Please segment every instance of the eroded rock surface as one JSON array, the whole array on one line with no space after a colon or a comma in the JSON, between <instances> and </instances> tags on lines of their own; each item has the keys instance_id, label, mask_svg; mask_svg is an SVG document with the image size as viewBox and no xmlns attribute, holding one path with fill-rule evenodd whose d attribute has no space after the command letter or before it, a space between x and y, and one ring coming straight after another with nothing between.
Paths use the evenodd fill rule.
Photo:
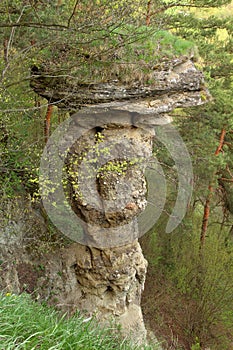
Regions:
<instances>
[{"instance_id":1,"label":"eroded rock surface","mask_svg":"<svg viewBox=\"0 0 233 350\"><path fill-rule=\"evenodd\" d=\"M135 241L131 244L116 248L102 250L83 246L75 244L68 250L62 252L63 260L67 267L64 272L64 276L68 276L73 282L74 288L70 290L69 284L66 284L66 293L65 300L72 304L75 309L85 310L90 315L96 314L102 322L112 318L123 324L123 329L127 331L137 330L143 338L145 332L140 305L141 295L145 280L147 263L143 257L139 243Z\"/></svg>"},{"instance_id":2,"label":"eroded rock surface","mask_svg":"<svg viewBox=\"0 0 233 350\"><path fill-rule=\"evenodd\" d=\"M152 156L153 130L145 129L131 125L131 114L125 111L117 111L115 122L109 123L109 115L113 118L111 112L105 114L105 123L100 109L101 127L93 128L87 124L82 135L72 146L67 157L66 164L70 188L70 203L73 210L84 223L85 237L84 244L101 248L121 246L132 242L139 237L139 233L136 220L138 216L146 207L147 186L144 172ZM73 121L79 130L80 114L73 116ZM85 113L81 121L85 120ZM75 127L71 124L71 130Z\"/></svg>"},{"instance_id":3,"label":"eroded rock surface","mask_svg":"<svg viewBox=\"0 0 233 350\"><path fill-rule=\"evenodd\" d=\"M164 62L155 68L152 67L148 77L149 84L143 83L136 79L133 74L128 84L123 84L117 80L104 82L97 84L80 84L76 77L69 76L65 78L55 73L55 76L51 77L50 72L45 69L37 72L32 76L31 85L35 92L44 97L51 103L55 103L59 107L75 111L83 106L120 101L121 102L130 102L139 108L141 113L154 113L158 114L168 112L177 107L184 107L201 104L209 95L204 85L203 73L197 70L192 60L185 56ZM131 110L136 111L133 105ZM142 100L142 104L137 102ZM129 106L125 108L129 111Z\"/></svg>"},{"instance_id":4,"label":"eroded rock surface","mask_svg":"<svg viewBox=\"0 0 233 350\"><path fill-rule=\"evenodd\" d=\"M146 275L146 263L137 240L138 234L134 221L138 214L143 211L146 205L146 189L144 175L145 167L152 153L152 143L153 129L155 125L162 125L170 122L169 112L175 108L200 105L209 99L209 95L204 86L202 73L197 70L191 60L186 57L182 57L166 62L161 62L160 67L152 68L148 77L151 83L145 84L136 79L123 85L117 80L94 84L82 84L74 77L61 77L51 75L49 71L37 71L32 78L31 85L35 92L48 99L49 103L55 103L59 107L76 112L82 107L86 107L88 112L81 120L74 118L73 122L85 131L85 136L74 143L66 160L70 183L69 198L73 211L85 221L87 245L61 241L54 243L49 239L48 222L40 215L40 224L36 224L35 211L29 207L28 212L33 219L31 224L19 226L20 218L8 220L2 227L0 235L1 241L1 274L0 283L1 289L19 292L24 290L34 295L38 299L45 299L50 303L72 312L79 309L91 316L95 315L102 321L113 319L123 325L123 329L137 341L143 341L146 333L140 306L140 300ZM113 171L107 166L102 168L94 180L96 187L87 186L87 194L94 198L97 190L103 205L101 211L89 204L85 197L81 196L75 185L80 176L79 171L75 164L75 158L84 161L84 149L95 148L97 144L96 137L99 133L113 145L119 144L119 152L124 156L114 158ZM131 164L120 147L120 143L124 145L123 139L127 140L126 145L130 144L137 158L143 157L143 163ZM98 114L98 108L109 113L109 121L98 119L95 130L88 118L88 114ZM127 117L124 123L119 123L118 113L132 116L132 120ZM112 244L112 234L121 237L129 237L129 241L119 239ZM116 208L106 207L106 200L110 200L112 207L121 194ZM123 172L117 170L117 165L125 161L126 167ZM98 239L102 235L102 241L110 241L109 246L100 246ZM30 227L34 227L34 231L30 233ZM127 230L122 227L128 224ZM112 117L117 113L117 119ZM128 182L130 186L126 189Z\"/></svg>"},{"instance_id":5,"label":"eroded rock surface","mask_svg":"<svg viewBox=\"0 0 233 350\"><path fill-rule=\"evenodd\" d=\"M45 300L51 305L55 305L62 310L71 314L78 310L82 310L86 317L97 317L103 324L111 321L123 324L123 334L134 333L134 340L140 342L146 335L140 304L141 296L145 280L147 263L143 256L139 243L135 241L125 246L102 250L74 243L59 241L53 241L45 231L44 220L41 214L36 213L24 199L24 209L27 205L27 210L20 209L25 219L14 216L11 223L1 227L0 258L1 265L0 274L0 288L6 292L18 293L25 291L31 294L37 300ZM26 217L30 217L30 225L36 223L39 237L35 237L35 233L29 234Z\"/></svg>"}]
</instances>

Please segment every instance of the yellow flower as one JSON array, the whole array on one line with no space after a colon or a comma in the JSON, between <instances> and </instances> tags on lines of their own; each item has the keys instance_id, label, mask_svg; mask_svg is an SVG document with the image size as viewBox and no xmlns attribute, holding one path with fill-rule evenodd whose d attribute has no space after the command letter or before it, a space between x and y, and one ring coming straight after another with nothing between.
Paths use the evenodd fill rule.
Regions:
<instances>
[{"instance_id":1,"label":"yellow flower","mask_svg":"<svg viewBox=\"0 0 233 350\"><path fill-rule=\"evenodd\" d=\"M8 292L9 293L4 294L8 297L12 295L12 294Z\"/></svg>"}]
</instances>

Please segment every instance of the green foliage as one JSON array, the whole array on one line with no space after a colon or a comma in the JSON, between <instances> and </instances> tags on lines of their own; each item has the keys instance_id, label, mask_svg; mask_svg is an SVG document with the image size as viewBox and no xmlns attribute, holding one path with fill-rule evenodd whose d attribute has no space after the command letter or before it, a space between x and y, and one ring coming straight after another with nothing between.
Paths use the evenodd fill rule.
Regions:
<instances>
[{"instance_id":1,"label":"green foliage","mask_svg":"<svg viewBox=\"0 0 233 350\"><path fill-rule=\"evenodd\" d=\"M3 197L14 197L16 192L24 191L26 189L31 193L33 193L35 189L35 180L38 175L39 159L41 152L40 142L33 144L33 140L29 138L29 135L24 134L28 127L29 128L33 126L32 121L28 121L24 119L23 125L18 124L19 120L14 120L10 117L5 119L5 126L9 131L7 134L7 144L0 143L0 155L1 159L0 172L0 192ZM11 129L7 126L11 124ZM4 121L4 116L2 120Z\"/></svg>"},{"instance_id":2,"label":"green foliage","mask_svg":"<svg viewBox=\"0 0 233 350\"><path fill-rule=\"evenodd\" d=\"M129 83L150 84L153 71L160 61L186 54L189 56L194 49L193 43L177 37L166 31L162 31L154 28L143 26L138 27L134 25L124 24L117 26L113 26L104 30L93 31L87 34L79 33L68 38L66 32L59 37L59 41L54 48L44 49L37 54L41 57L41 64L38 60L37 66L46 77L48 83L52 84L54 80L53 74L61 81L67 75L72 75L72 79L76 78L78 83L83 84L91 84L111 81L116 79L122 83ZM48 77L48 73L53 76L53 80Z\"/></svg>"},{"instance_id":3,"label":"green foliage","mask_svg":"<svg viewBox=\"0 0 233 350\"><path fill-rule=\"evenodd\" d=\"M166 298L165 290L168 283L173 286L167 292L173 300L174 322L176 317L180 317L179 311L182 307L183 312L181 320L179 318L180 326L183 330L182 337L186 339L186 342L193 346L192 349L200 349L200 345L218 350L225 349L229 349L230 340L227 335L232 333L233 327L233 315L232 311L233 307L232 293L233 287L233 246L232 237L229 236L228 229L217 226L214 221L210 223L210 226L206 240L204 249L200 252L200 234L202 214L196 211L195 214L185 220L183 227L179 228L173 233L165 236L161 231L161 226L157 229L157 233L153 232L151 241L144 244L154 275L158 280L162 279L163 283L159 288L163 289L163 298ZM176 296L171 296L176 292ZM163 299L161 299L161 304L163 304ZM145 246L148 243L149 248Z\"/></svg>"},{"instance_id":4,"label":"green foliage","mask_svg":"<svg viewBox=\"0 0 233 350\"><path fill-rule=\"evenodd\" d=\"M209 184L212 183L214 187L212 199L214 207L218 203L219 207L227 209L220 220L225 220L228 226L231 221L229 200L233 186L232 179L233 168L232 137L232 126L233 120L232 105L233 93L232 95L233 74L232 44L233 24L231 15L232 1L219 2L212 1L206 2L198 1L191 8L175 9L169 13L170 27L178 35L195 42L198 47L200 57L197 63L198 68L203 70L205 74L205 79L208 85L213 98L212 102L200 107L188 109L174 112L174 121L179 128L181 134L188 147L193 163L195 176L193 201L195 204L200 202L204 204ZM216 157L215 152L220 143L220 136L223 129L226 131L223 148ZM217 7L221 5L228 5L221 8ZM225 182L220 179L227 178Z\"/></svg>"},{"instance_id":5,"label":"green foliage","mask_svg":"<svg viewBox=\"0 0 233 350\"><path fill-rule=\"evenodd\" d=\"M201 346L199 340L198 342L198 338L196 343L192 345L191 350L201 350Z\"/></svg>"},{"instance_id":6,"label":"green foliage","mask_svg":"<svg viewBox=\"0 0 233 350\"><path fill-rule=\"evenodd\" d=\"M132 345L126 340L122 340L119 330L113 326L103 329L98 325L94 318L88 321L78 313L72 317L68 319L52 309L32 301L28 295L23 294L19 296L10 293L0 294L0 318L1 338L0 349L4 350L19 349L29 350L39 348L43 350L66 350L70 349L75 350L83 349L90 350L105 350L116 349L129 350L133 349L138 350L142 347ZM143 349L150 349L150 347L143 346Z\"/></svg>"},{"instance_id":7,"label":"green foliage","mask_svg":"<svg viewBox=\"0 0 233 350\"><path fill-rule=\"evenodd\" d=\"M145 27L145 11L148 1L110 1L100 0L92 2L82 1L77 4L72 0L59 2L21 1L15 0L11 2L2 0L0 6L0 37L2 44L0 60L0 155L1 159L0 174L1 194L7 197L14 196L15 190L20 191L25 187L32 195L38 192L38 172L40 157L44 144L44 137L43 132L47 101L36 97L30 86L31 72L32 67L38 67L46 72L49 67L50 73L62 79L66 77L78 79L80 83L87 83L104 82L117 79L124 83L138 83L151 84L152 80L150 75L160 60L178 55L189 53L193 46L192 42L180 39L168 32L157 27ZM59 122L58 113L54 112L52 123L54 129ZM45 77L50 81L52 77ZM56 82L53 76L53 84Z\"/></svg>"},{"instance_id":8,"label":"green foliage","mask_svg":"<svg viewBox=\"0 0 233 350\"><path fill-rule=\"evenodd\" d=\"M97 173L97 178L100 177L105 177L103 176L107 173L112 173L114 172L120 174L124 174L127 170L128 168L134 166L132 165L140 164L140 160L138 159L133 160L129 161L125 160L120 160L110 161L106 163L106 164L99 168L98 175Z\"/></svg>"}]
</instances>

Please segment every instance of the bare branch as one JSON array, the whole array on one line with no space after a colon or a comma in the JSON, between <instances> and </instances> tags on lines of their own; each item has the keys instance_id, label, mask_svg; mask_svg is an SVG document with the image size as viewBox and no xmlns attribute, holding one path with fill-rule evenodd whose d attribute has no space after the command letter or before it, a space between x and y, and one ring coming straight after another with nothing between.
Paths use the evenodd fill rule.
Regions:
<instances>
[{"instance_id":1,"label":"bare branch","mask_svg":"<svg viewBox=\"0 0 233 350\"><path fill-rule=\"evenodd\" d=\"M222 177L222 178L219 179L226 182L233 182L233 179L226 178Z\"/></svg>"},{"instance_id":2,"label":"bare branch","mask_svg":"<svg viewBox=\"0 0 233 350\"><path fill-rule=\"evenodd\" d=\"M71 21L75 14L77 9L77 7L79 0L76 0L76 2L73 9L71 16L69 18L67 24L68 29L70 26Z\"/></svg>"},{"instance_id":3,"label":"bare branch","mask_svg":"<svg viewBox=\"0 0 233 350\"><path fill-rule=\"evenodd\" d=\"M201 4L203 5L187 4L180 4L179 2L175 2L175 3L168 4L160 8L155 11L150 13L150 17L156 15L165 11L172 8L176 7L197 8L209 8L212 6Z\"/></svg>"},{"instance_id":4,"label":"bare branch","mask_svg":"<svg viewBox=\"0 0 233 350\"><path fill-rule=\"evenodd\" d=\"M2 72L1 79L2 80L3 80L6 72L9 67L9 52L12 45L16 28L17 27L12 27L9 39L8 38L7 43L6 45L4 57L5 59L6 65ZM19 23L21 19L25 9L28 6L24 6L22 9L20 14L18 18L16 23Z\"/></svg>"},{"instance_id":5,"label":"bare branch","mask_svg":"<svg viewBox=\"0 0 233 350\"><path fill-rule=\"evenodd\" d=\"M0 28L5 28L22 27L26 27L43 28L47 28L51 30L59 30L68 29L67 25L55 24L40 23L28 22L20 22L18 23L0 23Z\"/></svg>"},{"instance_id":6,"label":"bare branch","mask_svg":"<svg viewBox=\"0 0 233 350\"><path fill-rule=\"evenodd\" d=\"M0 109L0 112L3 113L21 112L25 112L24 113L38 110L43 109L43 108L48 106L48 102L42 104L38 107L39 106L34 107L20 108L4 109ZM54 102L50 102L50 105L54 105L55 106L59 103L63 101L65 99L61 99L58 101Z\"/></svg>"}]
</instances>

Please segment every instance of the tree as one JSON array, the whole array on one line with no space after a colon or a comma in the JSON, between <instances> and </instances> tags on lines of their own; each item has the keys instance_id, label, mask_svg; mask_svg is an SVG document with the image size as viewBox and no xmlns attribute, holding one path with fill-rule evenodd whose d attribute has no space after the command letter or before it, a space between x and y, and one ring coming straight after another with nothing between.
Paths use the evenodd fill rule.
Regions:
<instances>
[{"instance_id":1,"label":"tree","mask_svg":"<svg viewBox=\"0 0 233 350\"><path fill-rule=\"evenodd\" d=\"M167 298L173 303L179 300L172 310L175 314L168 313L168 317L174 317L171 327L175 335L181 339L183 346L190 348L195 344L196 348L204 348L208 346L218 349L229 348L230 338L226 335L232 329L231 312L231 298L233 287L231 282L232 268L231 262L232 256L232 194L233 189L232 176L233 172L232 135L233 118L232 109L232 74L233 70L232 47L233 22L231 17L232 1L221 2L215 1L205 1L179 2L180 7L172 8L172 2L167 1L167 5L171 5L162 16L165 28L172 30L179 36L195 42L198 48L199 57L195 64L204 70L206 80L213 98L212 102L201 107L188 109L184 111L176 110L173 114L174 121L187 145L193 162L194 172L194 188L192 200L186 219L180 227L171 235L164 235L163 217L156 227L156 246L153 253L153 247L147 248L150 253L149 257L156 267L155 278L161 277L163 288L156 287L164 296L165 304ZM173 170L171 159L162 149L160 159L165 164L170 177ZM167 210L174 200L171 194L176 191L176 186L170 183L170 192ZM180 303L185 303L185 311L181 317ZM156 20L151 9L150 26ZM167 283L170 294L163 291ZM179 308L180 314L175 310ZM170 290L175 287L175 292ZM179 331L183 327L184 331Z\"/></svg>"},{"instance_id":2,"label":"tree","mask_svg":"<svg viewBox=\"0 0 233 350\"><path fill-rule=\"evenodd\" d=\"M2 194L14 196L14 190L21 188L21 182L28 189L31 194L36 191L39 160L43 145L43 126L48 100L38 98L30 87L31 76L38 67L42 67L46 63L54 66L54 70L58 75L77 74L82 73L82 80L86 79L90 73L89 69L93 61L98 61L99 66L97 70L101 79L101 72L111 63L99 61L97 56L101 53L107 57L114 54L115 48L122 46L126 42L135 40L144 34L136 33L129 26L141 20L139 1L114 1L109 2L97 0L91 3L87 1L60 1L56 2L50 1L20 1L16 0L10 2L3 0L0 5L0 44L2 48L2 54L0 60L0 91L1 101L0 105L1 131L1 177L0 181ZM53 115L53 126L57 125L61 113L54 110ZM120 27L125 29L119 34L112 35L113 31ZM59 63L59 72L57 72L57 63ZM48 128L47 128L45 138L47 138Z\"/></svg>"}]
</instances>

